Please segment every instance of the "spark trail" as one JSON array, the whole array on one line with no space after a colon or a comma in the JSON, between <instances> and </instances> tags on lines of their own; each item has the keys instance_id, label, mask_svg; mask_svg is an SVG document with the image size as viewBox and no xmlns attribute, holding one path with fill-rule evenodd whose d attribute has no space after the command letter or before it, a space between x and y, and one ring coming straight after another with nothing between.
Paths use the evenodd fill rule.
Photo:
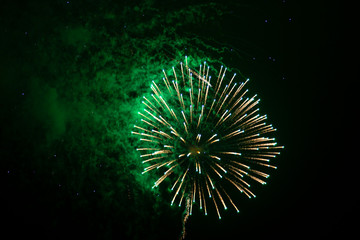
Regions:
<instances>
[{"instance_id":1,"label":"spark trail","mask_svg":"<svg viewBox=\"0 0 360 240\"><path fill-rule=\"evenodd\" d=\"M183 239L185 239L186 233L186 223L188 219L190 211L190 199L188 196L186 199L186 211L183 219L182 226L182 233L180 237L180 240Z\"/></svg>"}]
</instances>

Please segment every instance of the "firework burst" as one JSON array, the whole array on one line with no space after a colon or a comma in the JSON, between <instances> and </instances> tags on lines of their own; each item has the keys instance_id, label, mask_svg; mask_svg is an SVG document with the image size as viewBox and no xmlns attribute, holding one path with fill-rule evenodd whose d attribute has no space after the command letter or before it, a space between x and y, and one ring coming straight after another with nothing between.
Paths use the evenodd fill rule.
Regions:
<instances>
[{"instance_id":1,"label":"firework burst","mask_svg":"<svg viewBox=\"0 0 360 240\"><path fill-rule=\"evenodd\" d=\"M225 77L228 70L222 66L213 79L209 73L210 68L205 62L196 69L191 69L188 64L188 58L185 56L185 63L181 63L178 68L172 67L171 71L167 72L163 69L163 79L159 82L152 81L151 88L152 94L147 97L143 97L144 110L138 113L140 118L139 124L135 125L132 134L139 136L141 145L137 149L144 165L143 175L151 173L159 178L154 182L153 188L157 187L166 180L170 182L171 196L171 204L186 205L187 211L186 219L191 214L195 201L207 216L209 206L213 204L220 220L221 218L221 209L226 209L230 206L239 213L239 209L230 195L236 189L250 199L256 196L250 189L250 182L257 182L264 185L270 174L266 173L269 168L276 169L276 166L270 164L270 159L276 157L283 146L278 146L274 139L268 135L277 130L272 126L265 123L267 116L259 114L257 95L246 97L248 90L244 89L248 79L238 83L234 73L228 81Z\"/></svg>"}]
</instances>

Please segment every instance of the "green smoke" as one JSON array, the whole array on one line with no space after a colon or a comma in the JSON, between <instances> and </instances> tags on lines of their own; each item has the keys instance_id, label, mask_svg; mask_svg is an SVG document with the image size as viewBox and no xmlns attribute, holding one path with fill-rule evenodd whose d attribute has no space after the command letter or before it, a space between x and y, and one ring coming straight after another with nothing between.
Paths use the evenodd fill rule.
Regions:
<instances>
[{"instance_id":1,"label":"green smoke","mask_svg":"<svg viewBox=\"0 0 360 240\"><path fill-rule=\"evenodd\" d=\"M151 190L153 182L148 175L140 175L143 167L135 150L137 143L130 133L138 117L142 96L150 91L151 80L162 78L161 69L169 69L183 60L185 55L198 62L206 60L218 65L223 64L223 57L229 52L230 46L217 43L226 37L221 30L220 20L228 7L215 3L169 4L165 1L148 0L137 3L131 1L123 5L108 1L90 1L86 4L74 2L58 1L41 6L28 4L29 11L18 19L22 23L29 21L25 26L26 33L20 43L11 43L22 60L10 56L2 63L2 75L1 96L16 105L14 109L8 106L1 109L1 114L9 125L3 132L4 136L13 136L3 145L23 154L17 156L22 163L6 162L8 168L25 172L34 170L42 188L51 192L43 198L50 201L54 196L60 204L53 206L54 216L66 208L81 216L78 221L86 221L88 215L99 219L100 225L91 230L101 236L119 236L137 239L157 239L161 237L177 237L181 227L181 211L170 207L167 201L162 201L161 195L155 190ZM173 236L162 236L160 219L165 217L172 220ZM238 51L230 56L240 59ZM10 154L2 156L10 160ZM18 79L14 85L12 79ZM10 10L16 7L9 5Z\"/></svg>"}]
</instances>

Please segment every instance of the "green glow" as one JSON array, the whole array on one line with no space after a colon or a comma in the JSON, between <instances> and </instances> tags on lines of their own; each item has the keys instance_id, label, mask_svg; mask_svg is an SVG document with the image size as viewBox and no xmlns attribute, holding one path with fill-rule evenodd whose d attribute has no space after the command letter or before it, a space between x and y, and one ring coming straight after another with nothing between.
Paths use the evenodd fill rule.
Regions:
<instances>
[{"instance_id":1,"label":"green glow","mask_svg":"<svg viewBox=\"0 0 360 240\"><path fill-rule=\"evenodd\" d=\"M66 13L47 23L50 12L34 21L34 35L42 36L31 40L23 46L26 64L21 64L12 74L18 78L27 79L18 89L24 89L25 95L21 107L10 113L17 130L14 142L20 139L27 139L32 144L23 144L20 149L24 149L34 156L31 162L26 160L26 166L46 179L46 189L56 192L56 198L67 199L72 209L77 209L79 216L83 210L97 207L99 218L104 221L102 226L113 225L112 219L123 219L123 213L130 212L133 216L127 226L136 226L144 219L154 219L157 215L166 216L177 215L179 211L169 211L167 189L155 184L156 178L151 174L145 173L146 169L139 158L140 152L137 148L139 140L131 136L134 125L140 125L139 113L143 108L143 96L148 97L150 82L153 78L156 84L161 83L161 69L171 72L170 66L175 66L188 55L188 65L206 61L216 67L234 58L219 57L230 50L230 46L216 43L217 39L207 34L198 35L197 31L189 34L185 29L192 28L210 32L210 25L218 24L220 16L225 13L221 4L211 3L195 3L185 6L168 7L159 15L157 1L145 1L139 7L129 6L110 6L100 9L92 5L88 7L89 13L82 11L80 7L66 8L58 5L60 1L55 1L55 8ZM136 229L128 227L123 234L139 239L144 239ZM13 89L13 78L7 82L2 78L0 90ZM19 65L17 58L5 64L4 69ZM207 150L197 146L190 151L202 154ZM60 193L57 192L59 183L63 186ZM216 69L210 69L214 71L213 80L216 80ZM8 115L6 110L2 115ZM237 59L242 58L233 54ZM143 17L142 13L150 18Z\"/></svg>"}]
</instances>

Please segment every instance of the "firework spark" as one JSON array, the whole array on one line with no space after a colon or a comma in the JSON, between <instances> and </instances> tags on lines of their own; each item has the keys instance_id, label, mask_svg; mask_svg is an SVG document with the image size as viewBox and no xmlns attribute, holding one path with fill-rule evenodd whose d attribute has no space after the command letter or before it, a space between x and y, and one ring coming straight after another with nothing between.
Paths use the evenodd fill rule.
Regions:
<instances>
[{"instance_id":1,"label":"firework spark","mask_svg":"<svg viewBox=\"0 0 360 240\"><path fill-rule=\"evenodd\" d=\"M227 83L226 78L227 68L221 67L214 81L209 74L210 67L205 62L196 69L191 69L185 56L185 64L180 62L180 69L173 67L168 73L163 69L163 79L157 83L153 80L151 85L152 95L143 98L144 110L138 113L140 117L140 126L134 125L135 130L131 133L138 136L142 146L137 148L144 167L143 174L152 173L159 178L153 183L153 188L157 187L166 180L171 183L172 198L171 205L186 202L188 214L191 215L194 203L197 203L206 216L208 207L211 203L215 208L219 219L221 219L221 209L227 209L230 205L239 213L239 209L230 195L231 188L236 189L249 198L257 197L250 189L250 182L254 181L264 185L270 175L266 173L269 168L276 169L276 166L270 164L270 159L275 158L283 147L277 145L274 139L267 136L277 130L272 126L265 123L267 116L259 114L257 95L246 97L248 90L244 90L248 80L237 82L235 73Z\"/></svg>"}]
</instances>

